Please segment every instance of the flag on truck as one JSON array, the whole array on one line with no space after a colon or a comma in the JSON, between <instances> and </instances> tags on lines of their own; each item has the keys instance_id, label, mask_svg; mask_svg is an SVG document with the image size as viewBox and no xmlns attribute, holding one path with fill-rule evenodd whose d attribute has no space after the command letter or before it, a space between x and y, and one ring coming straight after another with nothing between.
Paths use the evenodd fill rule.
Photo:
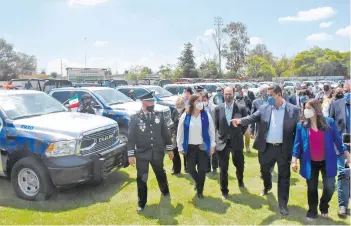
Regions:
<instances>
[{"instance_id":1,"label":"flag on truck","mask_svg":"<svg viewBox=\"0 0 351 226\"><path fill-rule=\"evenodd\" d=\"M80 105L77 93L76 95L75 95L69 99L69 106L71 109L74 108L78 108Z\"/></svg>"}]
</instances>

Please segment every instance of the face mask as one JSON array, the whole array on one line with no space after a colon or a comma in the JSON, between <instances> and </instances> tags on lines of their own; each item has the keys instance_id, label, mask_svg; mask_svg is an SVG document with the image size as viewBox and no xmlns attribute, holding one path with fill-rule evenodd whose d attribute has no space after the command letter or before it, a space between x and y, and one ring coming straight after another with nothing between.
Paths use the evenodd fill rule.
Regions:
<instances>
[{"instance_id":1,"label":"face mask","mask_svg":"<svg viewBox=\"0 0 351 226\"><path fill-rule=\"evenodd\" d=\"M335 97L337 98L335 99L341 99L345 96L344 95L343 93L337 93Z\"/></svg>"},{"instance_id":2,"label":"face mask","mask_svg":"<svg viewBox=\"0 0 351 226\"><path fill-rule=\"evenodd\" d=\"M268 104L272 105L273 107L275 105L276 101L276 99L272 97L269 96L268 99Z\"/></svg>"},{"instance_id":3,"label":"face mask","mask_svg":"<svg viewBox=\"0 0 351 226\"><path fill-rule=\"evenodd\" d=\"M239 96L239 92L235 92L235 96L238 97Z\"/></svg>"},{"instance_id":4,"label":"face mask","mask_svg":"<svg viewBox=\"0 0 351 226\"><path fill-rule=\"evenodd\" d=\"M207 107L208 106L208 102L206 101L204 102L203 103L204 107Z\"/></svg>"},{"instance_id":5,"label":"face mask","mask_svg":"<svg viewBox=\"0 0 351 226\"><path fill-rule=\"evenodd\" d=\"M306 117L307 119L312 118L315 114L314 110L310 109L305 109L304 112L305 119Z\"/></svg>"},{"instance_id":6,"label":"face mask","mask_svg":"<svg viewBox=\"0 0 351 226\"><path fill-rule=\"evenodd\" d=\"M346 92L344 96L347 103L350 103L350 93L348 92L347 94Z\"/></svg>"},{"instance_id":7,"label":"face mask","mask_svg":"<svg viewBox=\"0 0 351 226\"><path fill-rule=\"evenodd\" d=\"M222 96L222 92L217 92L218 97L219 96Z\"/></svg>"},{"instance_id":8,"label":"face mask","mask_svg":"<svg viewBox=\"0 0 351 226\"><path fill-rule=\"evenodd\" d=\"M268 94L266 93L263 94L263 99L266 100L268 99Z\"/></svg>"},{"instance_id":9,"label":"face mask","mask_svg":"<svg viewBox=\"0 0 351 226\"><path fill-rule=\"evenodd\" d=\"M183 111L183 108L177 108L177 112L180 113Z\"/></svg>"},{"instance_id":10,"label":"face mask","mask_svg":"<svg viewBox=\"0 0 351 226\"><path fill-rule=\"evenodd\" d=\"M300 99L301 103L306 103L307 101L307 97L305 96L301 96Z\"/></svg>"},{"instance_id":11,"label":"face mask","mask_svg":"<svg viewBox=\"0 0 351 226\"><path fill-rule=\"evenodd\" d=\"M202 101L201 103L197 103L196 106L197 109L199 110L203 110L204 105L203 105Z\"/></svg>"},{"instance_id":12,"label":"face mask","mask_svg":"<svg viewBox=\"0 0 351 226\"><path fill-rule=\"evenodd\" d=\"M151 106L147 106L146 109L148 112L153 112L154 111L154 107L156 106L153 105Z\"/></svg>"}]
</instances>

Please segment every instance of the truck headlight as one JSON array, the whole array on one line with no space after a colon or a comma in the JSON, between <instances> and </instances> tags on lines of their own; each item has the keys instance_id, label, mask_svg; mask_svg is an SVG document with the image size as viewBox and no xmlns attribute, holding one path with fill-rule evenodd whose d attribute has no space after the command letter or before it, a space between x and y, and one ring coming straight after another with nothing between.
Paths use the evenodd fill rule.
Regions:
<instances>
[{"instance_id":1,"label":"truck headlight","mask_svg":"<svg viewBox=\"0 0 351 226\"><path fill-rule=\"evenodd\" d=\"M51 143L47 149L45 154L46 154L47 157L55 157L71 155L75 155L76 153L77 145L77 141L75 140L71 140L67 141L62 141Z\"/></svg>"}]
</instances>

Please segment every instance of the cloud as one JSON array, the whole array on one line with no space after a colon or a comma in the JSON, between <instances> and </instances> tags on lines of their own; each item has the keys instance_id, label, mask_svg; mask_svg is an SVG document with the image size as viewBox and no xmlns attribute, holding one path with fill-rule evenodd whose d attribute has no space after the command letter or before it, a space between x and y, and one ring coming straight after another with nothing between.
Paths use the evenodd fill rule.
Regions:
<instances>
[{"instance_id":1,"label":"cloud","mask_svg":"<svg viewBox=\"0 0 351 226\"><path fill-rule=\"evenodd\" d=\"M214 29L207 29L204 34L204 36L212 36L214 33L215 35L215 33Z\"/></svg>"},{"instance_id":2,"label":"cloud","mask_svg":"<svg viewBox=\"0 0 351 226\"><path fill-rule=\"evenodd\" d=\"M350 25L344 28L342 28L336 31L336 35L342 36L349 37L351 36L351 27Z\"/></svg>"},{"instance_id":3,"label":"cloud","mask_svg":"<svg viewBox=\"0 0 351 226\"><path fill-rule=\"evenodd\" d=\"M332 35L330 35L326 33L314 33L316 34L312 34L307 37L306 36L306 40L311 41L322 41L331 40L333 38Z\"/></svg>"},{"instance_id":4,"label":"cloud","mask_svg":"<svg viewBox=\"0 0 351 226\"><path fill-rule=\"evenodd\" d=\"M106 46L108 43L107 41L102 41L98 40L94 42L96 43L93 44L93 46L100 47Z\"/></svg>"},{"instance_id":5,"label":"cloud","mask_svg":"<svg viewBox=\"0 0 351 226\"><path fill-rule=\"evenodd\" d=\"M277 20L280 22L295 21L316 21L327 18L332 16L337 12L331 7L321 7L317 8L311 9L307 11L300 11L294 16L281 17Z\"/></svg>"},{"instance_id":6,"label":"cloud","mask_svg":"<svg viewBox=\"0 0 351 226\"><path fill-rule=\"evenodd\" d=\"M109 1L111 0L68 0L67 5L68 3L68 6L72 7L74 5L92 6L93 6L104 3Z\"/></svg>"},{"instance_id":7,"label":"cloud","mask_svg":"<svg viewBox=\"0 0 351 226\"><path fill-rule=\"evenodd\" d=\"M250 37L250 45L253 45L262 44L263 42L262 38L258 37Z\"/></svg>"},{"instance_id":8,"label":"cloud","mask_svg":"<svg viewBox=\"0 0 351 226\"><path fill-rule=\"evenodd\" d=\"M320 23L319 27L322 28L328 28L329 27L334 23L331 21L327 22L324 22Z\"/></svg>"}]
</instances>

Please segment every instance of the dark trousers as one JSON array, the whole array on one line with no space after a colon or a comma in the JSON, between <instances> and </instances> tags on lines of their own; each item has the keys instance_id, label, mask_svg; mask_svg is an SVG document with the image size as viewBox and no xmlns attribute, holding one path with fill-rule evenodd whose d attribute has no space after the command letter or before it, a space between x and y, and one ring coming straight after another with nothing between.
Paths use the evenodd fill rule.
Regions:
<instances>
[{"instance_id":1,"label":"dark trousers","mask_svg":"<svg viewBox=\"0 0 351 226\"><path fill-rule=\"evenodd\" d=\"M209 158L208 163L208 172L212 171L211 170L211 169L213 170L217 169L219 165L218 153L217 151Z\"/></svg>"},{"instance_id":2,"label":"dark trousers","mask_svg":"<svg viewBox=\"0 0 351 226\"><path fill-rule=\"evenodd\" d=\"M169 190L167 178L164 168L163 157L162 159L156 160L152 160L150 161L142 159L137 159L136 162L137 176L138 198L138 206L143 208L146 205L147 201L147 184L149 168L149 164L151 164L153 170L156 176L158 183L160 189L163 194L168 194Z\"/></svg>"},{"instance_id":3,"label":"dark trousers","mask_svg":"<svg viewBox=\"0 0 351 226\"><path fill-rule=\"evenodd\" d=\"M180 154L177 147L176 146L173 150L174 156L172 160L173 164L172 171L173 173L177 174L181 172L181 159ZM184 169L186 173L187 171L187 166L186 157L187 156L183 155Z\"/></svg>"},{"instance_id":4,"label":"dark trousers","mask_svg":"<svg viewBox=\"0 0 351 226\"><path fill-rule=\"evenodd\" d=\"M186 158L187 162L188 171L195 183L197 192L200 194L204 193L203 192L204 184L205 182L206 174L208 167L208 160L209 156L207 155L206 151L200 150L200 149L198 145L188 145L188 149ZM197 170L196 168L197 165Z\"/></svg>"},{"instance_id":5,"label":"dark trousers","mask_svg":"<svg viewBox=\"0 0 351 226\"><path fill-rule=\"evenodd\" d=\"M222 151L218 151L219 162L220 172L220 183L222 194L223 194L227 195L229 191L228 188L228 172L230 153L232 153L232 161L234 165L236 168L236 174L238 182L241 183L243 182L244 164L244 157L243 150L233 150L231 144L229 139L225 147Z\"/></svg>"},{"instance_id":6,"label":"dark trousers","mask_svg":"<svg viewBox=\"0 0 351 226\"><path fill-rule=\"evenodd\" d=\"M317 217L318 195L318 184L319 172L321 172L323 181L323 189L322 196L320 200L319 209L322 214L328 213L329 203L333 195L335 187L335 177L328 177L326 171L326 166L325 161L321 161L317 162L311 161L311 177L307 182L308 191L307 192L309 208L307 216L310 217Z\"/></svg>"},{"instance_id":7,"label":"dark trousers","mask_svg":"<svg viewBox=\"0 0 351 226\"><path fill-rule=\"evenodd\" d=\"M291 154L285 154L289 152L283 152L282 145L278 146L274 146L267 143L265 152L259 152L259 159L261 174L264 183L264 187L267 191L272 188L272 169L277 162L278 168L278 202L280 207L286 208L289 199L290 179L290 174Z\"/></svg>"}]
</instances>

